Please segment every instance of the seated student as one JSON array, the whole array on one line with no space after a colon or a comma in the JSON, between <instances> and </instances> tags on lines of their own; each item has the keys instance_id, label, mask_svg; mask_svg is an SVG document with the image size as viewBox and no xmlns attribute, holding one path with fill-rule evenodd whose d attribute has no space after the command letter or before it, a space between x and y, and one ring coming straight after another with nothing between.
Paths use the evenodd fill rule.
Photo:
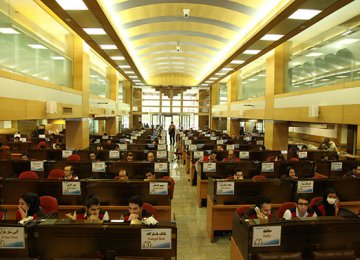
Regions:
<instances>
[{"instance_id":1,"label":"seated student","mask_svg":"<svg viewBox=\"0 0 360 260\"><path fill-rule=\"evenodd\" d=\"M89 159L91 162L95 162L96 160L96 156L95 152L90 152L89 155Z\"/></svg>"},{"instance_id":2,"label":"seated student","mask_svg":"<svg viewBox=\"0 0 360 260\"><path fill-rule=\"evenodd\" d=\"M22 153L20 156L20 160L29 160L29 158L27 154L26 153Z\"/></svg>"},{"instance_id":3,"label":"seated student","mask_svg":"<svg viewBox=\"0 0 360 260\"><path fill-rule=\"evenodd\" d=\"M16 220L19 221L29 216L33 216L35 220L37 219L45 216L45 213L41 210L40 205L40 200L37 194L28 192L30 193L23 194L20 196L19 201L18 209L16 213Z\"/></svg>"},{"instance_id":4,"label":"seated student","mask_svg":"<svg viewBox=\"0 0 360 260\"><path fill-rule=\"evenodd\" d=\"M116 179L120 181L126 181L128 180L128 176L126 170L124 169L120 169L117 176L116 175L114 179Z\"/></svg>"},{"instance_id":5,"label":"seated student","mask_svg":"<svg viewBox=\"0 0 360 260\"><path fill-rule=\"evenodd\" d=\"M239 162L240 160L240 159L235 157L235 151L232 149L228 151L228 156L222 160L225 162Z\"/></svg>"},{"instance_id":6,"label":"seated student","mask_svg":"<svg viewBox=\"0 0 360 260\"><path fill-rule=\"evenodd\" d=\"M21 137L17 136L13 139L13 142L20 142L20 138Z\"/></svg>"},{"instance_id":7,"label":"seated student","mask_svg":"<svg viewBox=\"0 0 360 260\"><path fill-rule=\"evenodd\" d=\"M153 152L149 152L147 155L147 161L152 162L154 162L155 159L154 154Z\"/></svg>"},{"instance_id":8,"label":"seated student","mask_svg":"<svg viewBox=\"0 0 360 260\"><path fill-rule=\"evenodd\" d=\"M148 169L146 170L145 171L145 179L143 180L155 180L156 178L156 176L154 172L149 169Z\"/></svg>"},{"instance_id":9,"label":"seated student","mask_svg":"<svg viewBox=\"0 0 360 260\"><path fill-rule=\"evenodd\" d=\"M308 150L308 149L307 145L302 145L301 150L299 151L303 152L307 152Z\"/></svg>"},{"instance_id":10,"label":"seated student","mask_svg":"<svg viewBox=\"0 0 360 260\"><path fill-rule=\"evenodd\" d=\"M209 156L205 156L202 161L205 162L217 162L217 154L216 150L212 150Z\"/></svg>"},{"instance_id":11,"label":"seated student","mask_svg":"<svg viewBox=\"0 0 360 260\"><path fill-rule=\"evenodd\" d=\"M228 177L227 179L232 179L237 180L244 179L243 172L241 168L238 168L234 170L234 174Z\"/></svg>"},{"instance_id":12,"label":"seated student","mask_svg":"<svg viewBox=\"0 0 360 260\"><path fill-rule=\"evenodd\" d=\"M114 149L112 150L119 151L120 151L120 149L119 145L115 145Z\"/></svg>"},{"instance_id":13,"label":"seated student","mask_svg":"<svg viewBox=\"0 0 360 260\"><path fill-rule=\"evenodd\" d=\"M276 155L276 156L274 160L277 161L286 161L283 154L279 153L281 154Z\"/></svg>"},{"instance_id":14,"label":"seated student","mask_svg":"<svg viewBox=\"0 0 360 260\"><path fill-rule=\"evenodd\" d=\"M64 179L67 180L77 180L79 179L78 176L74 175L74 171L72 166L70 165L68 165L64 167Z\"/></svg>"},{"instance_id":15,"label":"seated student","mask_svg":"<svg viewBox=\"0 0 360 260\"><path fill-rule=\"evenodd\" d=\"M66 214L66 216L73 219L82 220L88 219L91 220L109 220L109 215L107 211L100 209L100 200L99 196L92 194L88 196L87 197L85 203L85 207L81 209L76 211L75 210L73 214L70 213Z\"/></svg>"},{"instance_id":16,"label":"seated student","mask_svg":"<svg viewBox=\"0 0 360 260\"><path fill-rule=\"evenodd\" d=\"M216 151L224 151L224 147L223 149L222 145L217 145L216 147Z\"/></svg>"},{"instance_id":17,"label":"seated student","mask_svg":"<svg viewBox=\"0 0 360 260\"><path fill-rule=\"evenodd\" d=\"M129 209L124 214L124 220L127 221L136 220L134 219L142 220L143 218L147 218L151 216L152 216L152 214L144 209L143 208L143 203L141 199L138 195L134 195L136 196L131 197L128 202L129 202Z\"/></svg>"},{"instance_id":18,"label":"seated student","mask_svg":"<svg viewBox=\"0 0 360 260\"><path fill-rule=\"evenodd\" d=\"M351 168L351 169L348 173L343 176L345 178L360 178L360 165L353 165Z\"/></svg>"},{"instance_id":19,"label":"seated student","mask_svg":"<svg viewBox=\"0 0 360 260\"><path fill-rule=\"evenodd\" d=\"M132 152L128 152L126 156L125 161L133 161L134 160L133 153Z\"/></svg>"},{"instance_id":20,"label":"seated student","mask_svg":"<svg viewBox=\"0 0 360 260\"><path fill-rule=\"evenodd\" d=\"M323 142L320 144L319 149L320 150L333 151L338 152L337 148L335 143L328 138L324 138Z\"/></svg>"},{"instance_id":21,"label":"seated student","mask_svg":"<svg viewBox=\"0 0 360 260\"><path fill-rule=\"evenodd\" d=\"M310 208L309 207L310 198L305 194L297 194L296 197L296 207L294 208L287 209L284 213L283 218L289 220L293 218L316 217L317 217L316 213Z\"/></svg>"},{"instance_id":22,"label":"seated student","mask_svg":"<svg viewBox=\"0 0 360 260\"><path fill-rule=\"evenodd\" d=\"M247 210L243 216L244 219L253 219L257 218L265 220L266 219L271 219L273 215L272 216L271 209L271 199L265 196L261 196L263 197L260 197L254 208L250 208L248 211Z\"/></svg>"},{"instance_id":23,"label":"seated student","mask_svg":"<svg viewBox=\"0 0 360 260\"><path fill-rule=\"evenodd\" d=\"M313 209L317 215L318 216L337 216L341 206L340 205L338 197L336 191L332 188L327 188L325 193L322 199L318 203L313 206Z\"/></svg>"},{"instance_id":24,"label":"seated student","mask_svg":"<svg viewBox=\"0 0 360 260\"><path fill-rule=\"evenodd\" d=\"M295 180L299 178L296 176L296 172L294 168L295 167L289 166L288 166L286 170L286 174L281 176L281 179L286 180Z\"/></svg>"}]
</instances>

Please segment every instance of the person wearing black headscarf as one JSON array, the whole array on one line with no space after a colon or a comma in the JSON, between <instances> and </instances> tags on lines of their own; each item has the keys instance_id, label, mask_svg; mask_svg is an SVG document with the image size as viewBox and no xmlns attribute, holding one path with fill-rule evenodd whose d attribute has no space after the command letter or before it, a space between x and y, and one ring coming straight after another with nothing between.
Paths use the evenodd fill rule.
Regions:
<instances>
[{"instance_id":1,"label":"person wearing black headscarf","mask_svg":"<svg viewBox=\"0 0 360 260\"><path fill-rule=\"evenodd\" d=\"M41 209L40 206L40 200L37 194L29 192L30 193L23 194L20 196L18 209L16 213L16 220L18 221L23 219L29 216L33 216L35 220L36 219L40 218L46 215L44 213Z\"/></svg>"}]
</instances>

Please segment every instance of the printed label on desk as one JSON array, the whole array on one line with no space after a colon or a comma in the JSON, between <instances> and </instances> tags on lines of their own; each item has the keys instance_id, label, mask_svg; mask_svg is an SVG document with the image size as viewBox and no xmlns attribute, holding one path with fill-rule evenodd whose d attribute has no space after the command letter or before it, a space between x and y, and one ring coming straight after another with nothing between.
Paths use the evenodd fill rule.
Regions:
<instances>
[{"instance_id":1,"label":"printed label on desk","mask_svg":"<svg viewBox=\"0 0 360 260\"><path fill-rule=\"evenodd\" d=\"M216 194L219 195L233 195L234 193L234 182L230 182L230 181L228 182L217 182L217 190Z\"/></svg>"},{"instance_id":2,"label":"printed label on desk","mask_svg":"<svg viewBox=\"0 0 360 260\"><path fill-rule=\"evenodd\" d=\"M264 141L262 140L257 140L256 143L256 145L264 145ZM250 139L250 141L251 141L251 140Z\"/></svg>"},{"instance_id":3,"label":"printed label on desk","mask_svg":"<svg viewBox=\"0 0 360 260\"><path fill-rule=\"evenodd\" d=\"M133 140L131 139L125 139L125 141L129 143L133 143Z\"/></svg>"},{"instance_id":4,"label":"printed label on desk","mask_svg":"<svg viewBox=\"0 0 360 260\"><path fill-rule=\"evenodd\" d=\"M168 163L154 163L154 168L155 170L153 171L158 172L166 172L168 171L167 164Z\"/></svg>"},{"instance_id":5,"label":"printed label on desk","mask_svg":"<svg viewBox=\"0 0 360 260\"><path fill-rule=\"evenodd\" d=\"M0 227L0 249L25 249L25 242L24 227Z\"/></svg>"},{"instance_id":6,"label":"printed label on desk","mask_svg":"<svg viewBox=\"0 0 360 260\"><path fill-rule=\"evenodd\" d=\"M193 142L191 140L185 140L185 145L189 145Z\"/></svg>"},{"instance_id":7,"label":"printed label on desk","mask_svg":"<svg viewBox=\"0 0 360 260\"><path fill-rule=\"evenodd\" d=\"M152 195L168 195L168 182L150 182L149 185L149 194Z\"/></svg>"},{"instance_id":8,"label":"printed label on desk","mask_svg":"<svg viewBox=\"0 0 360 260\"><path fill-rule=\"evenodd\" d=\"M216 136L212 136L211 135L210 140L217 140L217 137Z\"/></svg>"},{"instance_id":9,"label":"printed label on desk","mask_svg":"<svg viewBox=\"0 0 360 260\"><path fill-rule=\"evenodd\" d=\"M194 151L194 159L199 159L203 157L204 156L204 152L202 151Z\"/></svg>"},{"instance_id":10,"label":"printed label on desk","mask_svg":"<svg viewBox=\"0 0 360 260\"><path fill-rule=\"evenodd\" d=\"M159 159L166 159L167 157L167 151L157 151L156 158Z\"/></svg>"},{"instance_id":11,"label":"printed label on desk","mask_svg":"<svg viewBox=\"0 0 360 260\"><path fill-rule=\"evenodd\" d=\"M119 149L122 151L126 151L127 149L127 144L119 144Z\"/></svg>"},{"instance_id":12,"label":"printed label on desk","mask_svg":"<svg viewBox=\"0 0 360 260\"><path fill-rule=\"evenodd\" d=\"M136 140L138 138L135 136L131 136L131 140Z\"/></svg>"},{"instance_id":13,"label":"printed label on desk","mask_svg":"<svg viewBox=\"0 0 360 260\"><path fill-rule=\"evenodd\" d=\"M217 139L216 144L220 145L224 144L224 140L218 140Z\"/></svg>"},{"instance_id":14,"label":"printed label on desk","mask_svg":"<svg viewBox=\"0 0 360 260\"><path fill-rule=\"evenodd\" d=\"M226 145L226 149L227 151L231 150L235 150L235 146L232 144L230 145Z\"/></svg>"},{"instance_id":15,"label":"printed label on desk","mask_svg":"<svg viewBox=\"0 0 360 260\"><path fill-rule=\"evenodd\" d=\"M33 171L44 171L44 161L30 161L30 170Z\"/></svg>"},{"instance_id":16,"label":"printed label on desk","mask_svg":"<svg viewBox=\"0 0 360 260\"><path fill-rule=\"evenodd\" d=\"M197 147L197 145L195 144L190 144L189 147L189 151L196 151Z\"/></svg>"},{"instance_id":17,"label":"printed label on desk","mask_svg":"<svg viewBox=\"0 0 360 260\"><path fill-rule=\"evenodd\" d=\"M281 242L281 226L266 226L262 227L253 227L252 247L263 247L276 246L280 246Z\"/></svg>"},{"instance_id":18,"label":"printed label on desk","mask_svg":"<svg viewBox=\"0 0 360 260\"><path fill-rule=\"evenodd\" d=\"M46 138L46 135L45 134L41 134L40 133L39 138Z\"/></svg>"},{"instance_id":19,"label":"printed label on desk","mask_svg":"<svg viewBox=\"0 0 360 260\"><path fill-rule=\"evenodd\" d=\"M72 156L73 151L71 150L62 150L62 158L68 158L71 154Z\"/></svg>"},{"instance_id":20,"label":"printed label on desk","mask_svg":"<svg viewBox=\"0 0 360 260\"><path fill-rule=\"evenodd\" d=\"M170 229L157 229L153 228L155 229L141 229L141 249L143 250L158 249L156 250L167 249L171 249L172 247L171 240L172 234L172 230Z\"/></svg>"},{"instance_id":21,"label":"printed label on desk","mask_svg":"<svg viewBox=\"0 0 360 260\"><path fill-rule=\"evenodd\" d=\"M158 150L166 150L166 145L164 144L159 144L157 147Z\"/></svg>"},{"instance_id":22,"label":"printed label on desk","mask_svg":"<svg viewBox=\"0 0 360 260\"><path fill-rule=\"evenodd\" d=\"M239 158L242 159L249 159L249 151L240 151L239 154Z\"/></svg>"},{"instance_id":23,"label":"printed label on desk","mask_svg":"<svg viewBox=\"0 0 360 260\"><path fill-rule=\"evenodd\" d=\"M210 134L205 134L205 137L210 137L212 135Z\"/></svg>"},{"instance_id":24,"label":"printed label on desk","mask_svg":"<svg viewBox=\"0 0 360 260\"><path fill-rule=\"evenodd\" d=\"M297 193L313 193L314 181L297 181Z\"/></svg>"},{"instance_id":25,"label":"printed label on desk","mask_svg":"<svg viewBox=\"0 0 360 260\"><path fill-rule=\"evenodd\" d=\"M159 145L165 144L165 140L159 140Z\"/></svg>"},{"instance_id":26,"label":"printed label on desk","mask_svg":"<svg viewBox=\"0 0 360 260\"><path fill-rule=\"evenodd\" d=\"M307 157L307 152L298 152L298 158L301 159L306 159Z\"/></svg>"},{"instance_id":27,"label":"printed label on desk","mask_svg":"<svg viewBox=\"0 0 360 260\"><path fill-rule=\"evenodd\" d=\"M185 136L184 135L183 140L188 140L188 138L189 137Z\"/></svg>"},{"instance_id":28,"label":"printed label on desk","mask_svg":"<svg viewBox=\"0 0 360 260\"><path fill-rule=\"evenodd\" d=\"M81 193L80 182L67 181L63 181L62 184L62 191L63 195L81 195Z\"/></svg>"},{"instance_id":29,"label":"printed label on desk","mask_svg":"<svg viewBox=\"0 0 360 260\"><path fill-rule=\"evenodd\" d=\"M20 140L18 141L22 142L26 142L28 140L25 138L20 138Z\"/></svg>"},{"instance_id":30,"label":"printed label on desk","mask_svg":"<svg viewBox=\"0 0 360 260\"><path fill-rule=\"evenodd\" d=\"M105 172L106 170L106 166L105 162L92 162L92 172Z\"/></svg>"},{"instance_id":31,"label":"printed label on desk","mask_svg":"<svg viewBox=\"0 0 360 260\"><path fill-rule=\"evenodd\" d=\"M103 138L101 139L105 140L109 139L109 136L107 135L105 135L101 137Z\"/></svg>"},{"instance_id":32,"label":"printed label on desk","mask_svg":"<svg viewBox=\"0 0 360 260\"><path fill-rule=\"evenodd\" d=\"M120 158L120 152L116 150L110 150L109 153L109 158L112 159L116 159Z\"/></svg>"},{"instance_id":33,"label":"printed label on desk","mask_svg":"<svg viewBox=\"0 0 360 260\"><path fill-rule=\"evenodd\" d=\"M207 162L203 163L203 172L216 172L216 163L212 162Z\"/></svg>"},{"instance_id":34,"label":"printed label on desk","mask_svg":"<svg viewBox=\"0 0 360 260\"><path fill-rule=\"evenodd\" d=\"M342 162L331 162L331 171L342 171Z\"/></svg>"},{"instance_id":35,"label":"printed label on desk","mask_svg":"<svg viewBox=\"0 0 360 260\"><path fill-rule=\"evenodd\" d=\"M262 163L261 170L261 172L274 172L274 163Z\"/></svg>"}]
</instances>

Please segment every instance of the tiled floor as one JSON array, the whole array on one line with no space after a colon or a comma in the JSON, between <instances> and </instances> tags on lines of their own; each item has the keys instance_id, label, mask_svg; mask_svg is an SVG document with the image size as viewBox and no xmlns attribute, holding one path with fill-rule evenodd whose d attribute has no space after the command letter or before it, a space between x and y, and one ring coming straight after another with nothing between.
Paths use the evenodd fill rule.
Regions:
<instances>
[{"instance_id":1,"label":"tiled floor","mask_svg":"<svg viewBox=\"0 0 360 260\"><path fill-rule=\"evenodd\" d=\"M219 237L215 243L211 243L207 235L206 226L206 208L198 208L196 201L196 187L190 187L188 180L188 176L181 164L173 163L171 165L171 175L175 180L176 184L175 185L174 196L172 202L172 213L175 214L178 232L177 247L178 251L177 256L179 260L202 260L215 259L217 260L230 259L230 243L229 236Z\"/></svg>"}]
</instances>

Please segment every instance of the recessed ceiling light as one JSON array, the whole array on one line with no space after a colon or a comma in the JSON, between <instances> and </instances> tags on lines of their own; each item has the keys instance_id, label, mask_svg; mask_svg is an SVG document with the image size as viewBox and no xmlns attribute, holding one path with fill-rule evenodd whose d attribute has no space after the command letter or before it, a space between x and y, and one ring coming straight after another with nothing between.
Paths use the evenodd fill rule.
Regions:
<instances>
[{"instance_id":1,"label":"recessed ceiling light","mask_svg":"<svg viewBox=\"0 0 360 260\"><path fill-rule=\"evenodd\" d=\"M208 86L208 84L204 83L202 84L200 85L202 86Z\"/></svg>"},{"instance_id":2,"label":"recessed ceiling light","mask_svg":"<svg viewBox=\"0 0 360 260\"><path fill-rule=\"evenodd\" d=\"M126 59L122 56L111 56L110 58L113 60L124 60Z\"/></svg>"},{"instance_id":3,"label":"recessed ceiling light","mask_svg":"<svg viewBox=\"0 0 360 260\"><path fill-rule=\"evenodd\" d=\"M260 40L267 41L276 41L283 37L285 35L277 34L267 34L263 36Z\"/></svg>"},{"instance_id":4,"label":"recessed ceiling light","mask_svg":"<svg viewBox=\"0 0 360 260\"><path fill-rule=\"evenodd\" d=\"M312 9L298 9L298 10L294 12L290 17L289 15L289 19L304 20L308 20L312 18L321 12L320 10Z\"/></svg>"},{"instance_id":5,"label":"recessed ceiling light","mask_svg":"<svg viewBox=\"0 0 360 260\"><path fill-rule=\"evenodd\" d=\"M61 56L52 56L51 59L56 60L65 60L65 57Z\"/></svg>"},{"instance_id":6,"label":"recessed ceiling light","mask_svg":"<svg viewBox=\"0 0 360 260\"><path fill-rule=\"evenodd\" d=\"M5 34L19 34L21 33L17 31L12 28L0 28L0 33Z\"/></svg>"},{"instance_id":7,"label":"recessed ceiling light","mask_svg":"<svg viewBox=\"0 0 360 260\"><path fill-rule=\"evenodd\" d=\"M312 52L310 53L305 55L305 56L310 57L317 57L323 55L323 53L317 52Z\"/></svg>"},{"instance_id":8,"label":"recessed ceiling light","mask_svg":"<svg viewBox=\"0 0 360 260\"><path fill-rule=\"evenodd\" d=\"M255 81L259 80L255 78L252 78L248 79L248 81Z\"/></svg>"},{"instance_id":9,"label":"recessed ceiling light","mask_svg":"<svg viewBox=\"0 0 360 260\"><path fill-rule=\"evenodd\" d=\"M211 77L210 80L217 80L219 78L214 77Z\"/></svg>"},{"instance_id":10,"label":"recessed ceiling light","mask_svg":"<svg viewBox=\"0 0 360 260\"><path fill-rule=\"evenodd\" d=\"M216 73L215 75L220 76L225 75L227 73L223 73L219 72L220 73Z\"/></svg>"},{"instance_id":11,"label":"recessed ceiling light","mask_svg":"<svg viewBox=\"0 0 360 260\"><path fill-rule=\"evenodd\" d=\"M205 83L213 83L213 81L205 81Z\"/></svg>"},{"instance_id":12,"label":"recessed ceiling light","mask_svg":"<svg viewBox=\"0 0 360 260\"><path fill-rule=\"evenodd\" d=\"M48 48L40 44L28 44L28 46L34 49L46 49Z\"/></svg>"},{"instance_id":13,"label":"recessed ceiling light","mask_svg":"<svg viewBox=\"0 0 360 260\"><path fill-rule=\"evenodd\" d=\"M83 28L83 29L87 34L92 35L105 35L106 33L103 28Z\"/></svg>"},{"instance_id":14,"label":"recessed ceiling light","mask_svg":"<svg viewBox=\"0 0 360 260\"><path fill-rule=\"evenodd\" d=\"M336 43L342 45L346 45L354 43L359 41L360 39L348 38L347 39L343 39Z\"/></svg>"},{"instance_id":15,"label":"recessed ceiling light","mask_svg":"<svg viewBox=\"0 0 360 260\"><path fill-rule=\"evenodd\" d=\"M131 81L135 82L141 82L141 80L135 79Z\"/></svg>"},{"instance_id":16,"label":"recessed ceiling light","mask_svg":"<svg viewBox=\"0 0 360 260\"><path fill-rule=\"evenodd\" d=\"M135 74L135 72L131 71L123 71L127 74Z\"/></svg>"},{"instance_id":17,"label":"recessed ceiling light","mask_svg":"<svg viewBox=\"0 0 360 260\"><path fill-rule=\"evenodd\" d=\"M233 70L233 68L222 68L223 71L229 71Z\"/></svg>"},{"instance_id":18,"label":"recessed ceiling light","mask_svg":"<svg viewBox=\"0 0 360 260\"><path fill-rule=\"evenodd\" d=\"M244 60L234 60L229 63L233 64L241 64L245 62Z\"/></svg>"},{"instance_id":19,"label":"recessed ceiling light","mask_svg":"<svg viewBox=\"0 0 360 260\"><path fill-rule=\"evenodd\" d=\"M249 54L254 55L259 53L261 51L259 50L246 50L242 53L245 54Z\"/></svg>"},{"instance_id":20,"label":"recessed ceiling light","mask_svg":"<svg viewBox=\"0 0 360 260\"><path fill-rule=\"evenodd\" d=\"M135 79L139 78L136 76L129 76L129 78Z\"/></svg>"},{"instance_id":21,"label":"recessed ceiling light","mask_svg":"<svg viewBox=\"0 0 360 260\"><path fill-rule=\"evenodd\" d=\"M72 1L66 0L56 0L57 3L65 10L88 10L87 6L86 6L82 0L70 0Z\"/></svg>"},{"instance_id":22,"label":"recessed ceiling light","mask_svg":"<svg viewBox=\"0 0 360 260\"><path fill-rule=\"evenodd\" d=\"M119 68L126 69L131 68L129 65L120 65Z\"/></svg>"},{"instance_id":23,"label":"recessed ceiling light","mask_svg":"<svg viewBox=\"0 0 360 260\"><path fill-rule=\"evenodd\" d=\"M108 50L110 50L117 49L116 45L100 45L101 49Z\"/></svg>"}]
</instances>

